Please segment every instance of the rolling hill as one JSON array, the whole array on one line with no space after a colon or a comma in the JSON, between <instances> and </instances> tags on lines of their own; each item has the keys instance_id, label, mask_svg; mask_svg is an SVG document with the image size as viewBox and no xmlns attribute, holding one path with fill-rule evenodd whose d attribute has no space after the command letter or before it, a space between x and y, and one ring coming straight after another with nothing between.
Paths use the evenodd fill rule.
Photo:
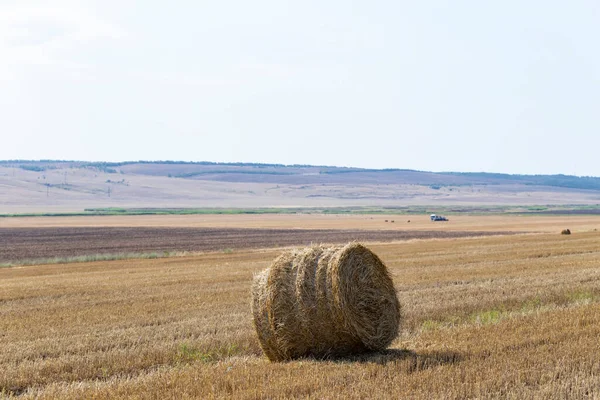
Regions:
<instances>
[{"instance_id":1,"label":"rolling hill","mask_svg":"<svg viewBox=\"0 0 600 400\"><path fill-rule=\"evenodd\" d=\"M517 175L486 173L434 172L399 169L382 170L324 166L202 162L146 161L112 163L96 162L43 160L39 161L17 160L0 161L0 213L49 212L81 211L87 208L120 207L129 208L225 208L290 207L367 207L462 206L466 209L495 205L595 205L600 203L600 178L559 175Z\"/></svg>"}]
</instances>

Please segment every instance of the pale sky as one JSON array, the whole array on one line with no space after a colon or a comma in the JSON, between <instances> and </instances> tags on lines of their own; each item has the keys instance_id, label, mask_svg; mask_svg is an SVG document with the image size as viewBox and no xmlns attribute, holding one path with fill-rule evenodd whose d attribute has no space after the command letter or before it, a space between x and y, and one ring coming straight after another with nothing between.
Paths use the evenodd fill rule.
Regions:
<instances>
[{"instance_id":1,"label":"pale sky","mask_svg":"<svg viewBox=\"0 0 600 400\"><path fill-rule=\"evenodd\" d=\"M518 173L557 173L600 176L600 3L596 1L300 1L68 1L0 0L0 159L62 159L119 161L130 160L168 160L307 164L442 171L476 171Z\"/></svg>"}]
</instances>

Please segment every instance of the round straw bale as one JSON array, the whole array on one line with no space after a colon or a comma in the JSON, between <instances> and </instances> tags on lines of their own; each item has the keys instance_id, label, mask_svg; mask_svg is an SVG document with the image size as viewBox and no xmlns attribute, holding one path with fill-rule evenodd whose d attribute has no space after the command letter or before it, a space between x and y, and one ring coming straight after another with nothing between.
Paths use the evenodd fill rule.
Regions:
<instances>
[{"instance_id":1,"label":"round straw bale","mask_svg":"<svg viewBox=\"0 0 600 400\"><path fill-rule=\"evenodd\" d=\"M328 247L316 246L288 251L276 258L270 267L255 276L252 291L252 305L254 321L260 344L270 361L279 361L308 356L319 357L339 356L386 348L397 336L401 318L400 307L392 280L383 262L370 250L358 243L351 243L345 246Z\"/></svg>"}]
</instances>

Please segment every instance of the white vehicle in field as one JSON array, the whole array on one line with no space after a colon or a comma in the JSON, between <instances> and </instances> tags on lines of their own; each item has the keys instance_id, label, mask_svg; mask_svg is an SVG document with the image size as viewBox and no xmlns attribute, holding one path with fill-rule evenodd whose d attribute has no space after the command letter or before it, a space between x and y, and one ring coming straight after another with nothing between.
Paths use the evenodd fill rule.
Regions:
<instances>
[{"instance_id":1,"label":"white vehicle in field","mask_svg":"<svg viewBox=\"0 0 600 400\"><path fill-rule=\"evenodd\" d=\"M447 221L449 220L445 217L440 215L432 214L430 216L431 221Z\"/></svg>"}]
</instances>

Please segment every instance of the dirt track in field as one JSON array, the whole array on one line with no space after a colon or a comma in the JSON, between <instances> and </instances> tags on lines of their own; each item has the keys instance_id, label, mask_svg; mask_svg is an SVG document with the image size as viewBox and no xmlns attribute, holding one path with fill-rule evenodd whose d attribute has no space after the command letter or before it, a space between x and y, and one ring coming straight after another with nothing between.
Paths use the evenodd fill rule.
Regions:
<instances>
[{"instance_id":1,"label":"dirt track in field","mask_svg":"<svg viewBox=\"0 0 600 400\"><path fill-rule=\"evenodd\" d=\"M381 242L412 239L445 238L507 234L507 232L441 231L376 231L354 230L309 230L287 229L187 228L153 228L149 227L121 228L110 227L78 228L0 228L0 262L57 257L138 252L189 251L217 251L229 249L265 248L298 245L308 245L312 243L341 243L354 240L372 242Z\"/></svg>"}]
</instances>

